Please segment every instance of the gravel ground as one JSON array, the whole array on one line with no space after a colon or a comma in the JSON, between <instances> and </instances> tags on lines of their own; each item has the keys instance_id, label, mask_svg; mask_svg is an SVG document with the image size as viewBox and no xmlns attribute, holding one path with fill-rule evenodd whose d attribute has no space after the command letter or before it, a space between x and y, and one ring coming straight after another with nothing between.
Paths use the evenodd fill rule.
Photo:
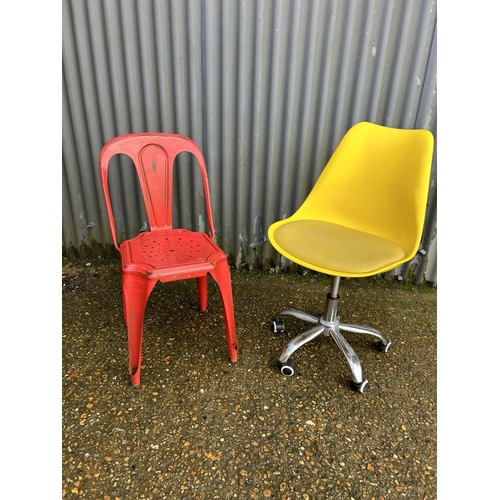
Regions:
<instances>
[{"instance_id":1,"label":"gravel ground","mask_svg":"<svg viewBox=\"0 0 500 500\"><path fill-rule=\"evenodd\" d=\"M364 394L349 389L350 368L332 340L324 336L296 351L297 375L285 378L276 368L276 359L287 341L309 327L304 322L286 317L286 334L272 334L269 322L282 308L293 307L321 316L330 279L322 275L272 274L261 272L232 272L239 354L238 363L229 363L219 296L215 283L210 280L208 312L202 313L198 308L195 280L157 285L151 294L145 315L141 388L132 388L127 370L127 344L122 312L121 281L115 261L100 261L89 263L64 263L62 282L63 315L62 374L62 497L110 500L179 498L194 499L268 498L277 499L437 499L436 289L392 283L379 278L341 280L339 311L343 322L372 325L394 342L387 354L375 349L376 339L350 334L345 335L361 360L364 375L370 383Z\"/></svg>"}]
</instances>

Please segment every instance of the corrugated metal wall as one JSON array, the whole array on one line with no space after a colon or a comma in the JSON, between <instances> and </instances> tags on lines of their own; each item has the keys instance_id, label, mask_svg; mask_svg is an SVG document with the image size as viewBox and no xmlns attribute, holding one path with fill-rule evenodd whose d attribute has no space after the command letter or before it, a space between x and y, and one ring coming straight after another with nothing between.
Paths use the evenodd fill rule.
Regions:
<instances>
[{"instance_id":1,"label":"corrugated metal wall","mask_svg":"<svg viewBox=\"0 0 500 500\"><path fill-rule=\"evenodd\" d=\"M344 134L353 124L364 120L395 127L430 129L436 137L436 1L425 0L63 0L63 255L76 256L109 251L111 241L98 179L97 159L102 145L115 135L143 131L161 131L185 134L197 142L204 152L209 172L217 241L234 259L236 265L279 265L280 258L265 239L269 224L292 213L303 200ZM133 171L126 161L119 160L113 174L113 199L122 237L136 233L146 221ZM436 282L436 166L434 162L422 252L410 263L392 273L418 281ZM176 221L192 228L204 227L200 185L189 159L181 158L178 166L188 171L187 179L176 183Z\"/></svg>"}]
</instances>

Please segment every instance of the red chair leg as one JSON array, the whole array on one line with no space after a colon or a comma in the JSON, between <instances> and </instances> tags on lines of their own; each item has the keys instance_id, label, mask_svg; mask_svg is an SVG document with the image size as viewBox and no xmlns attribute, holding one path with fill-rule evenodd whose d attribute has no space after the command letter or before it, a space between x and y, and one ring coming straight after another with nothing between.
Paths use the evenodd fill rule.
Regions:
<instances>
[{"instance_id":1,"label":"red chair leg","mask_svg":"<svg viewBox=\"0 0 500 500\"><path fill-rule=\"evenodd\" d=\"M238 357L238 345L236 335L233 300L230 270L227 261L227 257L218 261L213 272L211 273L219 288L222 305L229 353L230 362L236 362Z\"/></svg>"},{"instance_id":2,"label":"red chair leg","mask_svg":"<svg viewBox=\"0 0 500 500\"><path fill-rule=\"evenodd\" d=\"M123 290L123 283L124 277L122 272L122 293L123 309L124 323L126 327L127 325L127 309L126 298L125 294Z\"/></svg>"},{"instance_id":3,"label":"red chair leg","mask_svg":"<svg viewBox=\"0 0 500 500\"><path fill-rule=\"evenodd\" d=\"M126 307L126 321L128 336L129 360L129 371L131 378L132 386L140 386L142 342L143 326L144 314L148 298L157 280L148 279L146 276L136 273L123 273L122 278L122 285L124 300Z\"/></svg>"},{"instance_id":4,"label":"red chair leg","mask_svg":"<svg viewBox=\"0 0 500 500\"><path fill-rule=\"evenodd\" d=\"M207 308L208 288L208 274L197 278L198 293L200 306L200 311L205 312Z\"/></svg>"}]
</instances>

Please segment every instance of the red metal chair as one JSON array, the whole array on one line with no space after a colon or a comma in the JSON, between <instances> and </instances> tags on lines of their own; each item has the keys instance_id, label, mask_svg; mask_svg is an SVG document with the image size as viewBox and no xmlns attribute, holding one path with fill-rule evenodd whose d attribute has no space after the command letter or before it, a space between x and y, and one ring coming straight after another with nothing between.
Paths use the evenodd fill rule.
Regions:
<instances>
[{"instance_id":1,"label":"red metal chair","mask_svg":"<svg viewBox=\"0 0 500 500\"><path fill-rule=\"evenodd\" d=\"M113 242L121 255L122 284L125 322L128 330L129 368L132 385L140 386L143 321L147 301L155 283L197 278L200 309L205 312L207 305L208 275L212 276L219 288L223 311L230 361L237 361L238 346L236 336L230 271L226 255L214 242L214 231L206 166L202 152L196 144L188 138L177 134L161 133L138 133L115 137L102 148L99 159L100 177ZM109 193L108 172L110 159L117 154L125 154L131 158L137 171L151 230L118 244L114 217ZM172 228L172 184L174 160L180 152L192 153L196 158L200 168L204 190L207 221L210 234L182 229Z\"/></svg>"}]
</instances>

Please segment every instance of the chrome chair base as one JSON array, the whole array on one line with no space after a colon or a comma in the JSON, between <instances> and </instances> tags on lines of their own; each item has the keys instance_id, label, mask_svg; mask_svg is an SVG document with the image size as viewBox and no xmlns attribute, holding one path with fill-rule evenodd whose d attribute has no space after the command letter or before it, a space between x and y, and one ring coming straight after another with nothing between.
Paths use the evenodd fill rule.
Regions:
<instances>
[{"instance_id":1,"label":"chrome chair base","mask_svg":"<svg viewBox=\"0 0 500 500\"><path fill-rule=\"evenodd\" d=\"M290 358L295 351L305 344L322 335L331 336L345 357L352 373L351 387L358 392L364 392L368 382L363 376L360 360L352 348L342 335L340 331L355 333L366 334L377 337L380 341L376 344L381 351L387 352L391 345L391 341L384 337L380 332L373 328L359 325L341 323L338 313L338 292L340 277L333 276L331 292L327 296L324 315L319 318L296 309L286 309L280 312L278 316L291 316L315 325L310 329L297 336L287 343L278 359L278 365L282 374L291 377L295 372L295 363ZM280 317L273 321L273 329L275 333L284 331L284 326Z\"/></svg>"}]
</instances>

